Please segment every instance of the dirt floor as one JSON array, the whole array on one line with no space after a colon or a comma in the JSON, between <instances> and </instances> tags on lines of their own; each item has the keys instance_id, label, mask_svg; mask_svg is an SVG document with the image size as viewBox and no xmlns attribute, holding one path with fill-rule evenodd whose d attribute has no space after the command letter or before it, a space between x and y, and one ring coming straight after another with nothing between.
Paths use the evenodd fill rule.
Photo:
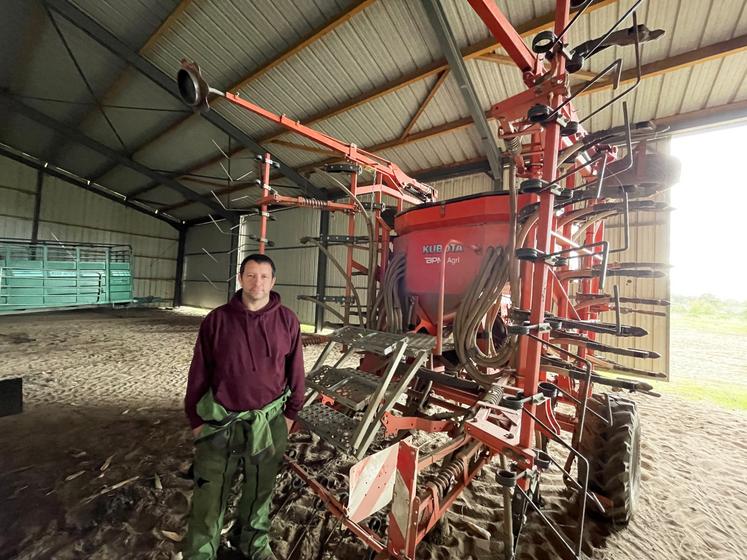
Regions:
<instances>
[{"instance_id":1,"label":"dirt floor","mask_svg":"<svg viewBox=\"0 0 747 560\"><path fill-rule=\"evenodd\" d=\"M184 530L192 484L187 475L193 449L181 408L187 370L200 316L157 310L75 312L0 318L0 378L24 377L25 413L0 419L0 559L174 559ZM584 550L591 558L601 560L680 559L746 559L743 544L747 538L747 414L667 394L659 399L638 397L643 427L642 465L643 488L639 511L627 529L611 533L595 521L587 523ZM295 546L295 559L337 558L348 559L366 558L363 549L315 506L308 490L290 498L290 476L285 472L279 479L272 530L273 543L279 558L286 558ZM500 501L491 467L483 472L449 514L451 529L440 545L426 544L420 548L418 558L502 558ZM527 527L518 558L562 559L559 547L534 519ZM328 446L305 434L294 434L292 447L308 469L328 468L334 453ZM559 476L547 476L547 512L571 531L573 523ZM319 347L307 347L307 363L311 362Z\"/></svg>"}]
</instances>

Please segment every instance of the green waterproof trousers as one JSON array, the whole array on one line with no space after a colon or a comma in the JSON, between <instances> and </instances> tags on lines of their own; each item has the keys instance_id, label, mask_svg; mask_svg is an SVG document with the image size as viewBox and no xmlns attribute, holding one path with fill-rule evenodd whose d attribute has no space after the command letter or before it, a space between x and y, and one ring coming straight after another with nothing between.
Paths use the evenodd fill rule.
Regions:
<instances>
[{"instance_id":1,"label":"green waterproof trousers","mask_svg":"<svg viewBox=\"0 0 747 560\"><path fill-rule=\"evenodd\" d=\"M233 423L232 429L223 431L206 438L198 438L195 444L194 475L195 484L187 530L182 549L184 560L216 560L227 501L237 469L242 469L243 477L236 526L240 532L239 545L240 552L250 558L264 558L270 550L268 533L270 525L269 510L275 482L287 444L288 433L284 415L280 413L268 420L272 438L272 447L259 455L252 456L252 431L250 422L240 420Z\"/></svg>"}]
</instances>

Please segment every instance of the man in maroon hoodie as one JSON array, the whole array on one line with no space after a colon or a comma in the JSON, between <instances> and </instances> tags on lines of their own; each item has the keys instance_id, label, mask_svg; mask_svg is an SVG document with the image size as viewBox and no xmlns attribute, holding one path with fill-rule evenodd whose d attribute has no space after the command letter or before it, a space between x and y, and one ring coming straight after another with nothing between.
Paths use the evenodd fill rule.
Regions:
<instances>
[{"instance_id":1,"label":"man in maroon hoodie","mask_svg":"<svg viewBox=\"0 0 747 560\"><path fill-rule=\"evenodd\" d=\"M239 280L241 287L228 304L211 311L201 324L189 373L185 404L185 410L195 437L194 492L183 549L184 560L214 560L217 554L227 500L237 468L242 469L243 479L236 526L241 554L253 560L270 560L275 558L269 546L269 509L276 476L287 444L288 432L303 404L304 390L304 369L299 321L294 313L280 303L280 296L271 289L275 283L275 265L268 256L256 254L245 257L240 267Z\"/></svg>"}]
</instances>

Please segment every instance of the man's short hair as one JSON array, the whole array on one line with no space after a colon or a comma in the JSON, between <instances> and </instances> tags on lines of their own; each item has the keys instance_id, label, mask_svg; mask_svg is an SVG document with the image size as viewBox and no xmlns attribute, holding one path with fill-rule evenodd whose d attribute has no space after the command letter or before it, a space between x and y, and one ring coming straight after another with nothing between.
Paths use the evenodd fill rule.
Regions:
<instances>
[{"instance_id":1,"label":"man's short hair","mask_svg":"<svg viewBox=\"0 0 747 560\"><path fill-rule=\"evenodd\" d=\"M265 255L261 254L251 254L243 259L240 266L240 275L243 275L246 263L250 261L255 262L260 264L265 263L270 265L272 269L272 273L273 279L276 275L276 268L275 264L271 258Z\"/></svg>"}]
</instances>

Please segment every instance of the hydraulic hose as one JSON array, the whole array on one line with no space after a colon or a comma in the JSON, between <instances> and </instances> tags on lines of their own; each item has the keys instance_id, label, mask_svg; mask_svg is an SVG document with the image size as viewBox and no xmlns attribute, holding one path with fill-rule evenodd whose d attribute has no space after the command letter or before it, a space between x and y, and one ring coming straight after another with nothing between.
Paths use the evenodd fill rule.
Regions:
<instances>
[{"instance_id":1,"label":"hydraulic hose","mask_svg":"<svg viewBox=\"0 0 747 560\"><path fill-rule=\"evenodd\" d=\"M470 376L483 386L490 386L505 379L505 373L486 374L480 368L500 369L506 366L514 350L515 337L508 338L500 348L493 348L492 339L492 328L498 314L494 312L494 307L499 303L502 291L509 278L510 257L503 247L488 247L480 270L465 294L456 314L453 326L455 349L462 365ZM487 317L484 328L489 341L486 354L478 345L478 333L483 326L483 320Z\"/></svg>"},{"instance_id":2,"label":"hydraulic hose","mask_svg":"<svg viewBox=\"0 0 747 560\"><path fill-rule=\"evenodd\" d=\"M404 277L405 273L406 258L404 253L396 253L392 257L387 268L377 300L377 306L378 318L377 327L381 330L394 333L399 333L403 332L404 322L401 298L400 293L400 285Z\"/></svg>"}]
</instances>

